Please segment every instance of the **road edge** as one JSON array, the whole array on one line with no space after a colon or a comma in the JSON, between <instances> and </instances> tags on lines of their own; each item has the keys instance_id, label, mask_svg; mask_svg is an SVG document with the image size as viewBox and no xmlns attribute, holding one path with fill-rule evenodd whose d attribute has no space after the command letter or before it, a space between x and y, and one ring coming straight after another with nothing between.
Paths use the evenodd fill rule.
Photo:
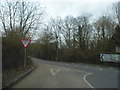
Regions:
<instances>
[{"instance_id":1,"label":"road edge","mask_svg":"<svg viewBox=\"0 0 120 90\"><path fill-rule=\"evenodd\" d=\"M15 84L20 80L26 76L36 68L37 68L38 65L36 65L30 69L26 72L25 72L18 77L13 80L4 86L3 85L2 90L8 88L9 88Z\"/></svg>"}]
</instances>

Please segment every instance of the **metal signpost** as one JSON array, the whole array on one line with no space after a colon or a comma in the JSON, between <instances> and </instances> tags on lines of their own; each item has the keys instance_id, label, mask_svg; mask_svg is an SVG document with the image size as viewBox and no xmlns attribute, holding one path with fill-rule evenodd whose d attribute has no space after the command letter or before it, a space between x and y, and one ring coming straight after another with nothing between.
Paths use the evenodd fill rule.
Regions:
<instances>
[{"instance_id":1,"label":"metal signpost","mask_svg":"<svg viewBox=\"0 0 120 90\"><path fill-rule=\"evenodd\" d=\"M22 39L19 41L21 41L24 48L25 48L24 61L24 67L26 67L26 49L30 43L32 41L28 39Z\"/></svg>"}]
</instances>

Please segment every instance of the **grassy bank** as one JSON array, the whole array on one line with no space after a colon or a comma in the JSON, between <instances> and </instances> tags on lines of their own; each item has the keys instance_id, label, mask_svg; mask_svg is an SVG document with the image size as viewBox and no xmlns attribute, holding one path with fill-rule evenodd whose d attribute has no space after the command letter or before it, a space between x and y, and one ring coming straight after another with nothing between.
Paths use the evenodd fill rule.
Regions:
<instances>
[{"instance_id":1,"label":"grassy bank","mask_svg":"<svg viewBox=\"0 0 120 90\"><path fill-rule=\"evenodd\" d=\"M27 72L27 71L35 66L34 64L30 64L32 65L28 65L24 68L25 67L20 67L16 69L12 69L8 70L2 74L2 85L3 87L7 84L14 80L24 73Z\"/></svg>"}]
</instances>

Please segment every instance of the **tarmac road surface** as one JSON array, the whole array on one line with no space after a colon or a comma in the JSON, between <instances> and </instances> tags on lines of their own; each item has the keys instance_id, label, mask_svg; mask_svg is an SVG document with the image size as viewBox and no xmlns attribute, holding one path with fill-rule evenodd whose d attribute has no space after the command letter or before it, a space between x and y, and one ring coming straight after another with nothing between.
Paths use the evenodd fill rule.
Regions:
<instances>
[{"instance_id":1,"label":"tarmac road surface","mask_svg":"<svg viewBox=\"0 0 120 90\"><path fill-rule=\"evenodd\" d=\"M49 61L45 61L40 59L34 58L32 58L34 62L38 64L38 67L27 76L20 81L15 85L11 88L92 88L90 89L99 88L117 88L119 87L118 83L118 76L119 70L117 68L109 67L104 67L80 64L70 63L59 62Z\"/></svg>"}]
</instances>

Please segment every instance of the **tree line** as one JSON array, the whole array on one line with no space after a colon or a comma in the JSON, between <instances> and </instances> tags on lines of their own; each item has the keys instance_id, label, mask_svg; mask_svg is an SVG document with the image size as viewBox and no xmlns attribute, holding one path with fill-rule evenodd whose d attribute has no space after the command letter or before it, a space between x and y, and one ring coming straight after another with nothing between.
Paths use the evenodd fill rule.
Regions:
<instances>
[{"instance_id":1,"label":"tree line","mask_svg":"<svg viewBox=\"0 0 120 90\"><path fill-rule=\"evenodd\" d=\"M105 15L100 17L97 19L93 20L93 16L91 14L87 13L77 17L70 16L66 16L65 18L58 17L55 19L51 19L49 23L44 28L42 34L36 42L31 45L31 51L33 51L33 53L32 55L36 57L41 58L48 60L62 61L71 62L77 62L96 63L101 63L100 58L100 54L103 53L112 53L112 54L116 53L116 47L120 47L120 35L119 37L120 31L120 6L120 2L113 4L113 10L110 11L113 12L113 15L105 16Z\"/></svg>"}]
</instances>

